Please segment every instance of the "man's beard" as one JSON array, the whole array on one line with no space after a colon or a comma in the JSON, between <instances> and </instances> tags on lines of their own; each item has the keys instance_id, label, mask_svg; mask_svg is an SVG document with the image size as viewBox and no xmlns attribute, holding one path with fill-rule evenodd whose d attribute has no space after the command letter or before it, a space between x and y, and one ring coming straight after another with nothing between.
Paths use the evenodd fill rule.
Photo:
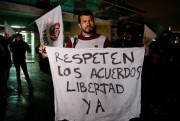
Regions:
<instances>
[{"instance_id":1,"label":"man's beard","mask_svg":"<svg viewBox=\"0 0 180 121\"><path fill-rule=\"evenodd\" d=\"M91 29L90 28L87 32L85 29L82 29L83 32L87 34L92 34L94 32L94 28Z\"/></svg>"}]
</instances>

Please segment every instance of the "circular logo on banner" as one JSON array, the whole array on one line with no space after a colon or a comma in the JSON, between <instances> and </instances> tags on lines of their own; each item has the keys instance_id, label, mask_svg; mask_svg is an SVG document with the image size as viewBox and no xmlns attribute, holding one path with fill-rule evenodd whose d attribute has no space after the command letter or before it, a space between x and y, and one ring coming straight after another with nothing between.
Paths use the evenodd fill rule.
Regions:
<instances>
[{"instance_id":1,"label":"circular logo on banner","mask_svg":"<svg viewBox=\"0 0 180 121\"><path fill-rule=\"evenodd\" d=\"M49 31L51 40L54 41L56 41L58 39L60 32L60 23L56 23L50 27Z\"/></svg>"}]
</instances>

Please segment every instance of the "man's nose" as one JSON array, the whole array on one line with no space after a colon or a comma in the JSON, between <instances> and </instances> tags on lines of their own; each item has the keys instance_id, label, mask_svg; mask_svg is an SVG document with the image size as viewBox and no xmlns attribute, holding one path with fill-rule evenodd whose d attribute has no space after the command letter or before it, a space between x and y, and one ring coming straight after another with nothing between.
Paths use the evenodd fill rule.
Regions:
<instances>
[{"instance_id":1,"label":"man's nose","mask_svg":"<svg viewBox=\"0 0 180 121\"><path fill-rule=\"evenodd\" d=\"M90 21L87 21L87 25L90 25Z\"/></svg>"}]
</instances>

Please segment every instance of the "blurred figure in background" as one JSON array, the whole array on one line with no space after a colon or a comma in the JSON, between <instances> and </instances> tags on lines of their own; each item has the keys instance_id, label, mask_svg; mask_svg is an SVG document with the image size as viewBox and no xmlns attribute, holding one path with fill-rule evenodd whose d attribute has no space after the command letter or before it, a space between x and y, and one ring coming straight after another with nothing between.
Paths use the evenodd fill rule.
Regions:
<instances>
[{"instance_id":1,"label":"blurred figure in background","mask_svg":"<svg viewBox=\"0 0 180 121\"><path fill-rule=\"evenodd\" d=\"M160 113L164 113L167 102L169 99L170 94L172 91L174 78L173 67L173 60L174 46L172 43L172 31L168 30L164 30L155 40L156 41L152 41L149 47L149 54L146 56L149 57L145 60L147 65L146 66L147 69L145 70L149 69L148 73L145 74L149 76L147 78L146 76L144 80L148 80L149 81L148 85L149 89L149 95L150 93L149 99L151 99L150 102L152 104L153 108L154 111Z\"/></svg>"},{"instance_id":2,"label":"blurred figure in background","mask_svg":"<svg viewBox=\"0 0 180 121\"><path fill-rule=\"evenodd\" d=\"M117 28L117 34L118 38L117 36L116 40L111 42L112 46L112 47L119 48L135 47L138 47L138 44L135 38L133 31L131 29Z\"/></svg>"},{"instance_id":3,"label":"blurred figure in background","mask_svg":"<svg viewBox=\"0 0 180 121\"><path fill-rule=\"evenodd\" d=\"M4 41L4 38L1 34L0 37L0 120L3 121L4 121L5 110L6 104L6 78L5 80L6 76L6 67L7 69L6 65L7 53L3 45Z\"/></svg>"},{"instance_id":4,"label":"blurred figure in background","mask_svg":"<svg viewBox=\"0 0 180 121\"><path fill-rule=\"evenodd\" d=\"M12 67L11 55L9 49L9 45L12 41L14 39L14 35L13 35L10 37L6 39L5 38L4 36L0 35L0 119L1 121L5 120L3 118L5 114L6 100L6 98L11 91L12 91L8 86L8 80L10 72L10 68Z\"/></svg>"},{"instance_id":5,"label":"blurred figure in background","mask_svg":"<svg viewBox=\"0 0 180 121\"><path fill-rule=\"evenodd\" d=\"M27 81L29 89L33 89L33 85L32 84L27 70L26 57L26 51L30 53L31 51L30 47L29 46L26 42L23 41L22 34L16 34L15 41L16 42L12 42L10 45L10 49L12 53L13 62L15 66L16 70L16 73L18 85L17 91L18 89L18 93L21 93L22 91L21 82L20 71L20 67L21 67L24 73L26 81Z\"/></svg>"},{"instance_id":6,"label":"blurred figure in background","mask_svg":"<svg viewBox=\"0 0 180 121\"><path fill-rule=\"evenodd\" d=\"M6 63L5 64L7 68L6 69L5 79L6 81L6 88L9 93L11 90L8 86L8 83L7 85L10 74L10 68L12 67L12 63L11 56L9 48L10 43L12 42L15 36L16 35L12 35L11 37L6 38L3 36L1 36L1 43L4 48L6 52Z\"/></svg>"}]
</instances>

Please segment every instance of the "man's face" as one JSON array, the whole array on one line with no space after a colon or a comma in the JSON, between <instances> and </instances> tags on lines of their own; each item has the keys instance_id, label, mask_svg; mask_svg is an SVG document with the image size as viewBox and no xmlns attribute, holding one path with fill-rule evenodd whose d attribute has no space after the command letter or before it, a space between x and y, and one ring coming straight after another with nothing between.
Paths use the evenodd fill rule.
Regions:
<instances>
[{"instance_id":1,"label":"man's face","mask_svg":"<svg viewBox=\"0 0 180 121\"><path fill-rule=\"evenodd\" d=\"M90 16L82 15L80 18L81 22L80 22L79 26L84 34L89 34L93 33L95 24L93 18Z\"/></svg>"},{"instance_id":2,"label":"man's face","mask_svg":"<svg viewBox=\"0 0 180 121\"><path fill-rule=\"evenodd\" d=\"M22 39L20 35L18 35L17 37L16 35L16 40L19 41Z\"/></svg>"},{"instance_id":3,"label":"man's face","mask_svg":"<svg viewBox=\"0 0 180 121\"><path fill-rule=\"evenodd\" d=\"M56 41L58 39L60 32L60 24L58 23L56 23L50 27L49 32L50 36L52 41Z\"/></svg>"},{"instance_id":4,"label":"man's face","mask_svg":"<svg viewBox=\"0 0 180 121\"><path fill-rule=\"evenodd\" d=\"M59 31L60 26L56 25L55 26L54 31L54 35L57 36L59 36L60 30Z\"/></svg>"}]
</instances>

